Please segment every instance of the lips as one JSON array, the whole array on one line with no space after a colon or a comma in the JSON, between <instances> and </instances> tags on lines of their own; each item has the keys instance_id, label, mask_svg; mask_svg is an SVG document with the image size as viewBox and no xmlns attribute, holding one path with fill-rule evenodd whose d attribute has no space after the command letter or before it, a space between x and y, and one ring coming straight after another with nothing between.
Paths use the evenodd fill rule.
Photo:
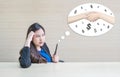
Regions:
<instances>
[{"instance_id":1,"label":"lips","mask_svg":"<svg viewBox=\"0 0 120 77\"><path fill-rule=\"evenodd\" d=\"M43 44L43 42L39 42L39 44Z\"/></svg>"}]
</instances>

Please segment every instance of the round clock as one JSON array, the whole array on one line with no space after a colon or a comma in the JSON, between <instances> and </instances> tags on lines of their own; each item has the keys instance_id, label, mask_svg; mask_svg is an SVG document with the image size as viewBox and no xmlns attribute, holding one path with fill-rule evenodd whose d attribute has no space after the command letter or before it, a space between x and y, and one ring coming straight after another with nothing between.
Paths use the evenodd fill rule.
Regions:
<instances>
[{"instance_id":1,"label":"round clock","mask_svg":"<svg viewBox=\"0 0 120 77\"><path fill-rule=\"evenodd\" d=\"M75 32L82 35L87 36L97 36L105 33L109 31L113 26L115 22L115 18L114 15L110 9L102 5L94 3L88 3L86 4L80 5L72 10L69 14L68 17L68 24L71 29Z\"/></svg>"}]
</instances>

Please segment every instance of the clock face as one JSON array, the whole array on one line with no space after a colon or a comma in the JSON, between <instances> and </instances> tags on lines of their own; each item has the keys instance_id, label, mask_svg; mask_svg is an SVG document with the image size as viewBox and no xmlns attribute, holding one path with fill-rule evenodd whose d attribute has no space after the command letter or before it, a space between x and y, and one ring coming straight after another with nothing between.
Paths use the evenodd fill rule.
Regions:
<instances>
[{"instance_id":1,"label":"clock face","mask_svg":"<svg viewBox=\"0 0 120 77\"><path fill-rule=\"evenodd\" d=\"M86 18L81 18L80 20L80 13L81 15L83 14L87 14L91 12L95 13L93 12L95 12L103 14L106 16L107 20L111 19L112 18L107 18L107 16L110 17L114 18L114 15L110 9L102 5L94 3L86 3L88 4L84 4L79 6L75 8L69 13L68 18L71 17L75 17L79 19L77 20L76 20L70 23L68 23L69 27L75 32L82 35L87 36L97 36L105 33L109 31L113 26L114 25L109 22L101 18L100 18L96 20L91 22L91 21Z\"/></svg>"}]
</instances>

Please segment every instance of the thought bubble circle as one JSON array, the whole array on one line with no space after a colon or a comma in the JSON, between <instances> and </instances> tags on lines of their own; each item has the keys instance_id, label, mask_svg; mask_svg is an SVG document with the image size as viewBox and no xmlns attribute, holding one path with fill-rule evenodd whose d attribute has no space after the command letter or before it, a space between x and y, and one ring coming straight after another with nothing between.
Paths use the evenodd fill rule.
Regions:
<instances>
[{"instance_id":1,"label":"thought bubble circle","mask_svg":"<svg viewBox=\"0 0 120 77\"><path fill-rule=\"evenodd\" d=\"M112 29L112 26L113 28L115 22L115 18L114 15L110 9L102 5L94 3L86 3L88 4L84 4L77 6L79 7L76 7L69 13L68 18L68 24L71 29L76 33L86 36L96 36L101 35L107 32Z\"/></svg>"},{"instance_id":2,"label":"thought bubble circle","mask_svg":"<svg viewBox=\"0 0 120 77\"><path fill-rule=\"evenodd\" d=\"M60 39L58 40L58 44L59 43L67 37L65 36L69 36L70 34L70 32L69 31L65 31L65 34L64 32L65 35L62 35Z\"/></svg>"},{"instance_id":3,"label":"thought bubble circle","mask_svg":"<svg viewBox=\"0 0 120 77\"><path fill-rule=\"evenodd\" d=\"M65 36L61 36L61 39L65 39Z\"/></svg>"},{"instance_id":4,"label":"thought bubble circle","mask_svg":"<svg viewBox=\"0 0 120 77\"><path fill-rule=\"evenodd\" d=\"M69 30L68 32L67 30L65 33L66 36L69 36L70 34Z\"/></svg>"}]
</instances>

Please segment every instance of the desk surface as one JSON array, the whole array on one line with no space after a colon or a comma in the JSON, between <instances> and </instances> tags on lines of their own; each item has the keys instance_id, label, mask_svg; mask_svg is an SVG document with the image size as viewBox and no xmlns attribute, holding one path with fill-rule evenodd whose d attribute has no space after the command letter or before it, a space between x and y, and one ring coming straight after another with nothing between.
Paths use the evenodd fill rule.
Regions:
<instances>
[{"instance_id":1,"label":"desk surface","mask_svg":"<svg viewBox=\"0 0 120 77\"><path fill-rule=\"evenodd\" d=\"M25 68L20 68L19 63L15 62L0 62L0 73L1 77L120 77L120 62L73 62L69 63L71 62L63 63L55 63L39 64L32 64L31 67L24 69Z\"/></svg>"}]
</instances>

